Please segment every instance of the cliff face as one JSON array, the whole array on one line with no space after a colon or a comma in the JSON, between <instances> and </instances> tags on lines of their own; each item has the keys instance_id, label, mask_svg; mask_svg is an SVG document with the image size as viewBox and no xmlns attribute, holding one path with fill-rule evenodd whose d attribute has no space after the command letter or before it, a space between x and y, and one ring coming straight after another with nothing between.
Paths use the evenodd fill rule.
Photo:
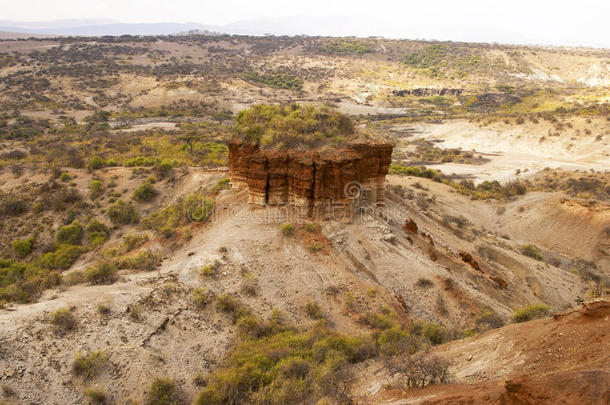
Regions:
<instances>
[{"instance_id":1,"label":"cliff face","mask_svg":"<svg viewBox=\"0 0 610 405\"><path fill-rule=\"evenodd\" d=\"M258 146L233 140L229 146L229 156L231 180L234 188L249 188L249 204L254 205L291 205L301 210L309 216L325 214L330 210L352 209L363 202L367 202L380 206L384 204L384 182L391 160L392 146L388 144L352 144L345 148L322 151L315 150L306 152L292 151L261 150Z\"/></svg>"}]
</instances>

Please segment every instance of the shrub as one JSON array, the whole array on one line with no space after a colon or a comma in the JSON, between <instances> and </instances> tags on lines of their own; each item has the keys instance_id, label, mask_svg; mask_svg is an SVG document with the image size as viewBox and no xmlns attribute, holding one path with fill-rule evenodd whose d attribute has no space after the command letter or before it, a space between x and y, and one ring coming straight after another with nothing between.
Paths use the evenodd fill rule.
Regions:
<instances>
[{"instance_id":1,"label":"shrub","mask_svg":"<svg viewBox=\"0 0 610 405\"><path fill-rule=\"evenodd\" d=\"M92 180L89 184L89 195L92 200L98 198L102 193L104 188L103 183L99 180Z\"/></svg>"},{"instance_id":2,"label":"shrub","mask_svg":"<svg viewBox=\"0 0 610 405\"><path fill-rule=\"evenodd\" d=\"M286 236L289 236L293 234L294 230L294 226L290 223L283 223L280 228L282 233Z\"/></svg>"},{"instance_id":3,"label":"shrub","mask_svg":"<svg viewBox=\"0 0 610 405\"><path fill-rule=\"evenodd\" d=\"M97 305L97 312L101 315L108 315L110 314L112 310L110 304L111 303L101 303Z\"/></svg>"},{"instance_id":4,"label":"shrub","mask_svg":"<svg viewBox=\"0 0 610 405\"><path fill-rule=\"evenodd\" d=\"M76 354L72 366L72 370L75 375L83 378L86 380L90 379L98 375L103 367L107 362L107 355L102 351L93 351L93 352L86 354L80 352Z\"/></svg>"},{"instance_id":5,"label":"shrub","mask_svg":"<svg viewBox=\"0 0 610 405\"><path fill-rule=\"evenodd\" d=\"M161 262L162 258L161 252L154 250L149 250L140 252L130 256L126 256L122 257L117 260L117 266L121 269L130 269L150 271L155 270L159 263Z\"/></svg>"},{"instance_id":6,"label":"shrub","mask_svg":"<svg viewBox=\"0 0 610 405\"><path fill-rule=\"evenodd\" d=\"M150 167L155 165L158 161L156 158L145 156L137 156L139 157L132 158L128 160L125 162L125 166L132 167Z\"/></svg>"},{"instance_id":7,"label":"shrub","mask_svg":"<svg viewBox=\"0 0 610 405\"><path fill-rule=\"evenodd\" d=\"M102 262L94 265L88 268L85 273L86 280L93 284L111 284L115 282L117 278L117 269L115 265L111 263L107 262Z\"/></svg>"},{"instance_id":8,"label":"shrub","mask_svg":"<svg viewBox=\"0 0 610 405\"><path fill-rule=\"evenodd\" d=\"M308 248L310 252L314 253L319 251L322 250L322 246L320 244L313 242L308 245Z\"/></svg>"},{"instance_id":9,"label":"shrub","mask_svg":"<svg viewBox=\"0 0 610 405\"><path fill-rule=\"evenodd\" d=\"M120 246L120 252L127 253L141 246L149 240L148 235L144 234L128 234L123 237Z\"/></svg>"},{"instance_id":10,"label":"shrub","mask_svg":"<svg viewBox=\"0 0 610 405\"><path fill-rule=\"evenodd\" d=\"M91 387L89 387L84 391L84 395L88 398L89 398L89 402L92 404L104 404L106 401L106 396L105 392L99 389Z\"/></svg>"},{"instance_id":11,"label":"shrub","mask_svg":"<svg viewBox=\"0 0 610 405\"><path fill-rule=\"evenodd\" d=\"M134 224L139 222L139 217L138 213L136 209L131 203L127 203L122 200L118 200L118 201L108 208L107 214L111 221L116 224Z\"/></svg>"},{"instance_id":12,"label":"shrub","mask_svg":"<svg viewBox=\"0 0 610 405\"><path fill-rule=\"evenodd\" d=\"M108 227L104 224L93 218L87 225L85 229L87 240L92 247L96 247L101 245L108 239L109 231Z\"/></svg>"},{"instance_id":13,"label":"shrub","mask_svg":"<svg viewBox=\"0 0 610 405\"><path fill-rule=\"evenodd\" d=\"M51 313L49 318L51 323L56 327L58 331L67 332L75 329L77 325L77 321L69 309L65 308L61 308Z\"/></svg>"},{"instance_id":14,"label":"shrub","mask_svg":"<svg viewBox=\"0 0 610 405\"><path fill-rule=\"evenodd\" d=\"M216 306L218 310L226 313L231 315L234 322L238 321L241 318L248 315L250 312L248 308L244 305L236 298L228 293L224 293L217 297L217 301Z\"/></svg>"},{"instance_id":15,"label":"shrub","mask_svg":"<svg viewBox=\"0 0 610 405\"><path fill-rule=\"evenodd\" d=\"M158 193L151 183L147 182L137 187L134 191L132 197L135 200L141 202L150 202L156 197Z\"/></svg>"},{"instance_id":16,"label":"shrub","mask_svg":"<svg viewBox=\"0 0 610 405\"><path fill-rule=\"evenodd\" d=\"M87 164L87 168L91 171L96 170L102 168L106 166L106 162L101 157L97 156L92 156Z\"/></svg>"},{"instance_id":17,"label":"shrub","mask_svg":"<svg viewBox=\"0 0 610 405\"><path fill-rule=\"evenodd\" d=\"M318 304L310 301L306 304L305 309L306 313L310 318L315 319L323 319L324 315L322 310Z\"/></svg>"},{"instance_id":18,"label":"shrub","mask_svg":"<svg viewBox=\"0 0 610 405\"><path fill-rule=\"evenodd\" d=\"M12 242L12 246L15 253L19 258L23 258L30 254L33 249L33 245L34 237L30 236L31 237L21 240L16 240Z\"/></svg>"},{"instance_id":19,"label":"shrub","mask_svg":"<svg viewBox=\"0 0 610 405\"><path fill-rule=\"evenodd\" d=\"M417 354L419 355L409 356L405 359L397 362L396 371L401 374L406 378L406 386L409 388L423 388L428 385L433 384L444 384L450 381L449 367L450 363L440 357L423 354Z\"/></svg>"},{"instance_id":20,"label":"shrub","mask_svg":"<svg viewBox=\"0 0 610 405\"><path fill-rule=\"evenodd\" d=\"M536 246L532 244L525 244L527 245L523 245L519 248L522 254L532 258L536 260L542 260L543 258L542 254Z\"/></svg>"},{"instance_id":21,"label":"shrub","mask_svg":"<svg viewBox=\"0 0 610 405\"><path fill-rule=\"evenodd\" d=\"M50 252L45 254L40 258L39 263L40 267L51 270L65 270L71 267L84 251L84 248L79 246L63 244L58 247L54 252Z\"/></svg>"},{"instance_id":22,"label":"shrub","mask_svg":"<svg viewBox=\"0 0 610 405\"><path fill-rule=\"evenodd\" d=\"M274 88L283 89L298 90L302 89L303 83L303 79L287 74L276 72L260 74L255 72L248 72L244 74L245 80L256 83L264 84Z\"/></svg>"},{"instance_id":23,"label":"shrub","mask_svg":"<svg viewBox=\"0 0 610 405\"><path fill-rule=\"evenodd\" d=\"M147 397L146 404L149 405L176 405L179 401L176 384L168 378L157 378L151 383Z\"/></svg>"},{"instance_id":24,"label":"shrub","mask_svg":"<svg viewBox=\"0 0 610 405\"><path fill-rule=\"evenodd\" d=\"M160 178L166 177L171 171L173 167L173 163L167 160L163 160L156 166L156 170Z\"/></svg>"},{"instance_id":25,"label":"shrub","mask_svg":"<svg viewBox=\"0 0 610 405\"><path fill-rule=\"evenodd\" d=\"M206 265L202 267L200 272L201 276L206 277L210 277L215 275L216 273L217 267L218 267L216 263L212 265Z\"/></svg>"},{"instance_id":26,"label":"shrub","mask_svg":"<svg viewBox=\"0 0 610 405\"><path fill-rule=\"evenodd\" d=\"M63 182L68 182L71 178L69 174L65 172L62 172L60 176L60 180Z\"/></svg>"},{"instance_id":27,"label":"shrub","mask_svg":"<svg viewBox=\"0 0 610 405\"><path fill-rule=\"evenodd\" d=\"M220 180L212 187L211 192L213 193L222 190L229 189L230 187L230 178L227 177Z\"/></svg>"},{"instance_id":28,"label":"shrub","mask_svg":"<svg viewBox=\"0 0 610 405\"><path fill-rule=\"evenodd\" d=\"M3 201L0 207L0 216L16 216L27 212L28 207L25 201L18 199L13 198L7 201Z\"/></svg>"},{"instance_id":29,"label":"shrub","mask_svg":"<svg viewBox=\"0 0 610 405\"><path fill-rule=\"evenodd\" d=\"M248 275L244 280L241 286L241 291L245 294L251 297L256 296L257 294L258 284L256 278L250 275Z\"/></svg>"},{"instance_id":30,"label":"shrub","mask_svg":"<svg viewBox=\"0 0 610 405\"><path fill-rule=\"evenodd\" d=\"M205 288L198 288L200 289L195 289L192 296L193 300L194 303L197 308L202 309L206 307L210 300L210 296L208 292Z\"/></svg>"},{"instance_id":31,"label":"shrub","mask_svg":"<svg viewBox=\"0 0 610 405\"><path fill-rule=\"evenodd\" d=\"M384 330L378 335L377 342L379 346L380 353L389 356L397 355L403 353L411 353L409 334L396 326L389 329Z\"/></svg>"},{"instance_id":32,"label":"shrub","mask_svg":"<svg viewBox=\"0 0 610 405\"><path fill-rule=\"evenodd\" d=\"M57 244L63 244L76 245L80 244L80 242L82 231L82 227L78 222L73 222L72 224L60 227L57 231L55 236L55 240Z\"/></svg>"},{"instance_id":33,"label":"shrub","mask_svg":"<svg viewBox=\"0 0 610 405\"><path fill-rule=\"evenodd\" d=\"M307 223L306 223L305 227L308 232L314 233L316 230L315 224L309 222Z\"/></svg>"},{"instance_id":34,"label":"shrub","mask_svg":"<svg viewBox=\"0 0 610 405\"><path fill-rule=\"evenodd\" d=\"M424 278L419 278L416 283L415 285L418 287L423 288L429 288L433 286L434 284L431 280Z\"/></svg>"},{"instance_id":35,"label":"shrub","mask_svg":"<svg viewBox=\"0 0 610 405\"><path fill-rule=\"evenodd\" d=\"M264 324L252 317L247 317L239 321L244 330L253 331L233 350L223 366L217 369L209 376L207 386L203 388L195 402L196 405L215 405L231 403L266 403L273 404L314 403L325 396L340 400L349 380L348 365L373 357L377 354L374 341L369 337L350 337L331 332L324 321L318 322L307 330L299 330L277 324Z\"/></svg>"},{"instance_id":36,"label":"shrub","mask_svg":"<svg viewBox=\"0 0 610 405\"><path fill-rule=\"evenodd\" d=\"M511 320L517 323L545 317L552 313L551 308L545 304L539 303L525 306L514 310L511 316Z\"/></svg>"},{"instance_id":37,"label":"shrub","mask_svg":"<svg viewBox=\"0 0 610 405\"><path fill-rule=\"evenodd\" d=\"M498 328L504 326L504 320L496 313L491 311L487 311L482 314L475 320L479 330L483 330L492 329Z\"/></svg>"},{"instance_id":38,"label":"shrub","mask_svg":"<svg viewBox=\"0 0 610 405\"><path fill-rule=\"evenodd\" d=\"M393 312L385 313L376 313L370 312L362 318L362 322L372 328L379 330L384 330L392 328L398 325L397 324L395 319L395 315Z\"/></svg>"}]
</instances>

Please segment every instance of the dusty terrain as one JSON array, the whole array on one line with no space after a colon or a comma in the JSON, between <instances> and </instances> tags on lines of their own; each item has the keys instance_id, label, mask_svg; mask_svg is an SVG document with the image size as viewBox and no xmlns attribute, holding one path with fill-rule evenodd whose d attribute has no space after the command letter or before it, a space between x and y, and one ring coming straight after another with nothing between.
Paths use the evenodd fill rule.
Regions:
<instances>
[{"instance_id":1,"label":"dusty terrain","mask_svg":"<svg viewBox=\"0 0 610 405\"><path fill-rule=\"evenodd\" d=\"M610 291L610 73L609 50L364 39L172 36L104 39L49 38L0 41L0 404L80 404L94 400L84 394L90 387L104 392L106 403L148 403L152 380L166 376L176 383L176 403L191 403L244 339L242 320L222 309L218 299L227 293L247 307L254 318L270 323L280 314L285 324L313 331L322 322L334 331L354 339L371 338L375 347L388 332L414 337L414 324L442 329L444 338L420 345L420 352L448 360L452 383L406 390L391 364L406 353L377 353L346 366L352 377L348 392L324 397L321 403L499 403L608 403L608 295ZM363 137L393 144L392 164L384 185L385 207L363 206L351 220L338 212L307 220L284 206L248 209L248 192L230 189L228 146L235 129L236 114L256 103L296 103L329 105L347 114ZM68 248L78 251L73 263L43 261L66 248L59 232L76 223L86 228L97 220L103 236L95 244L88 229ZM76 355L101 350L108 360L89 378L73 370ZM546 304L557 316L514 324L514 311L532 304ZM115 279L82 278L99 263L120 263ZM197 223L185 201L213 205L209 218ZM71 329L51 323L54 312L64 308L76 322ZM119 200L129 204L136 219L110 217ZM153 195L140 199L135 195L144 185ZM387 325L379 327L369 320L376 315ZM203 291L207 302L197 302L195 293ZM338 195L343 191L330 182L329 189ZM128 240L142 241L125 249Z\"/></svg>"}]
</instances>

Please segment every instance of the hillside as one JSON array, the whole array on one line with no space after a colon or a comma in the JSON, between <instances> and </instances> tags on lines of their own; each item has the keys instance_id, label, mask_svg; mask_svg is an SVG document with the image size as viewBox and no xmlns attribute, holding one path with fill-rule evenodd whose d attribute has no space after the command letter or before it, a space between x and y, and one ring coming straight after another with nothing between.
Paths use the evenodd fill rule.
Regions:
<instances>
[{"instance_id":1,"label":"hillside","mask_svg":"<svg viewBox=\"0 0 610 405\"><path fill-rule=\"evenodd\" d=\"M283 404L529 402L593 403L607 393L608 371L605 349L610 287L610 52L603 49L535 47L445 42L317 37L260 37L215 35L0 39L0 404L139 404Z\"/></svg>"}]
</instances>

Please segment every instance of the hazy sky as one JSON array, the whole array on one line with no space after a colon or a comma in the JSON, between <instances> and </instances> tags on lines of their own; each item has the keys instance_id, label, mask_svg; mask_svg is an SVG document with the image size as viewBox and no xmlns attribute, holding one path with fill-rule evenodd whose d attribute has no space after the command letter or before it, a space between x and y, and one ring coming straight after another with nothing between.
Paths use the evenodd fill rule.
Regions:
<instances>
[{"instance_id":1,"label":"hazy sky","mask_svg":"<svg viewBox=\"0 0 610 405\"><path fill-rule=\"evenodd\" d=\"M279 18L291 16L307 16L340 18L341 26L326 27L319 21L311 24L312 29L321 34L349 34L361 36L376 35L390 37L472 41L569 45L585 45L610 47L610 0L501 0L497 1L489 0L371 0L365 1L347 0L165 0L0 0L0 20L38 21L42 20L107 18L127 22L196 22L212 25L222 25L236 21L261 18ZM307 24L306 20L297 27Z\"/></svg>"}]
</instances>

